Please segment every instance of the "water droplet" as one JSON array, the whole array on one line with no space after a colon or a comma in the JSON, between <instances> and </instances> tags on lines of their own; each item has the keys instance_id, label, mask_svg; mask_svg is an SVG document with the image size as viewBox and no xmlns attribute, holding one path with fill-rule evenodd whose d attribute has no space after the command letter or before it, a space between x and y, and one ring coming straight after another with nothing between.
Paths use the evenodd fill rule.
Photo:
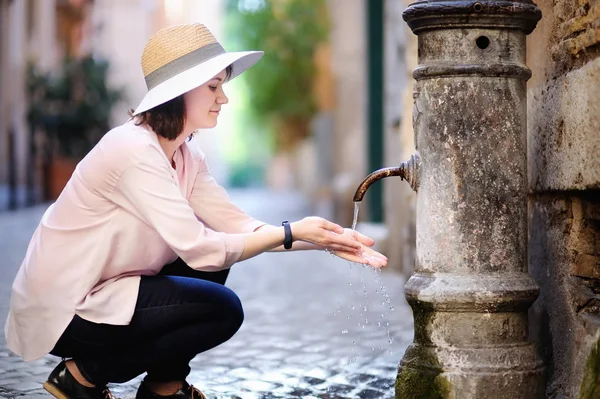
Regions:
<instances>
[{"instance_id":1,"label":"water droplet","mask_svg":"<svg viewBox=\"0 0 600 399\"><path fill-rule=\"evenodd\" d=\"M356 341L352 341L352 344L355 345L356 343Z\"/></svg>"},{"instance_id":2,"label":"water droplet","mask_svg":"<svg viewBox=\"0 0 600 399\"><path fill-rule=\"evenodd\" d=\"M344 334L348 334L348 330L346 329L344 330L342 330L341 333Z\"/></svg>"},{"instance_id":3,"label":"water droplet","mask_svg":"<svg viewBox=\"0 0 600 399\"><path fill-rule=\"evenodd\" d=\"M371 351L374 351L376 349L373 347L371 347Z\"/></svg>"}]
</instances>

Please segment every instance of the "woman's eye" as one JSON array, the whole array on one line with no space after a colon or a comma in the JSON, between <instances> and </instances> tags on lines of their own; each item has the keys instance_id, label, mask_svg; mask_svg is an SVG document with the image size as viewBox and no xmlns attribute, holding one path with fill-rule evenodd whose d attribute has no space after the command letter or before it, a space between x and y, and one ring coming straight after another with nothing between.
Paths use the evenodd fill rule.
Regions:
<instances>
[{"instance_id":1,"label":"woman's eye","mask_svg":"<svg viewBox=\"0 0 600 399\"><path fill-rule=\"evenodd\" d=\"M210 90L212 91L216 91L217 87L215 86L209 86Z\"/></svg>"}]
</instances>

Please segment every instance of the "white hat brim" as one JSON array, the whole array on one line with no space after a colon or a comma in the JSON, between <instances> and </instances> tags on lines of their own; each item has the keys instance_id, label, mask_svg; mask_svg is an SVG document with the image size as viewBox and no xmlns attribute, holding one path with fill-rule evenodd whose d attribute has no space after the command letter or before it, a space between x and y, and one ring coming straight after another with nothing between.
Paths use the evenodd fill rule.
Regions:
<instances>
[{"instance_id":1,"label":"white hat brim","mask_svg":"<svg viewBox=\"0 0 600 399\"><path fill-rule=\"evenodd\" d=\"M148 91L132 115L141 113L173 99L185 93L202 85L224 70L227 66L232 65L233 71L229 81L237 76L260 60L264 53L261 51L248 51L244 52L229 52L218 55L200 64L190 68L170 78Z\"/></svg>"}]
</instances>

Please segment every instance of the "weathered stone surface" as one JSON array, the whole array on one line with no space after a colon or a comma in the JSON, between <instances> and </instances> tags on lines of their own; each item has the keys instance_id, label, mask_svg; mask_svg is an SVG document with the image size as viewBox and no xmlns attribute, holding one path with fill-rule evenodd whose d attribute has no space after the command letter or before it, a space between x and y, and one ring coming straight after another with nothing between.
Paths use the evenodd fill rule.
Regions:
<instances>
[{"instance_id":1,"label":"weathered stone surface","mask_svg":"<svg viewBox=\"0 0 600 399\"><path fill-rule=\"evenodd\" d=\"M597 31L600 27L600 3L596 0L537 0L537 5L542 11L543 17L532 34L528 36L528 44L527 55L528 63L534 73L529 87L537 87L565 75L569 71L578 69L600 56L600 46L597 45L600 38Z\"/></svg>"},{"instance_id":2,"label":"weathered stone surface","mask_svg":"<svg viewBox=\"0 0 600 399\"><path fill-rule=\"evenodd\" d=\"M595 246L589 245L600 229L600 223L587 217L595 214L591 209L600 208L600 197L591 192L542 194L531 197L529 223L531 232L528 251L530 271L540 285L540 297L530 311L530 332L548 369L548 380L547 393L549 398L580 398L583 381L586 374L586 362L593 350L593 346L600 333L600 283L592 278L598 274L600 255Z\"/></svg>"},{"instance_id":3,"label":"weathered stone surface","mask_svg":"<svg viewBox=\"0 0 600 399\"><path fill-rule=\"evenodd\" d=\"M600 189L600 57L579 69L532 89L528 93L529 108L528 115L529 140L528 147L529 191L535 192Z\"/></svg>"}]
</instances>

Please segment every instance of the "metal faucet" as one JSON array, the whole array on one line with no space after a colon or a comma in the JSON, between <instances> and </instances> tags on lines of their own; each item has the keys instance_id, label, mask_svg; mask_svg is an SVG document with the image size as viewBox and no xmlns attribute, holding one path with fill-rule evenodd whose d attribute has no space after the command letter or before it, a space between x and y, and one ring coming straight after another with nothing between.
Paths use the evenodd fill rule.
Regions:
<instances>
[{"instance_id":1,"label":"metal faucet","mask_svg":"<svg viewBox=\"0 0 600 399\"><path fill-rule=\"evenodd\" d=\"M397 167L382 168L370 174L361 182L356 191L354 197L354 202L361 202L366 192L371 185L378 180L392 176L398 176L409 183L414 191L417 191L419 182L418 177L418 173L420 162L419 154L415 152L407 162L403 162Z\"/></svg>"}]
</instances>

